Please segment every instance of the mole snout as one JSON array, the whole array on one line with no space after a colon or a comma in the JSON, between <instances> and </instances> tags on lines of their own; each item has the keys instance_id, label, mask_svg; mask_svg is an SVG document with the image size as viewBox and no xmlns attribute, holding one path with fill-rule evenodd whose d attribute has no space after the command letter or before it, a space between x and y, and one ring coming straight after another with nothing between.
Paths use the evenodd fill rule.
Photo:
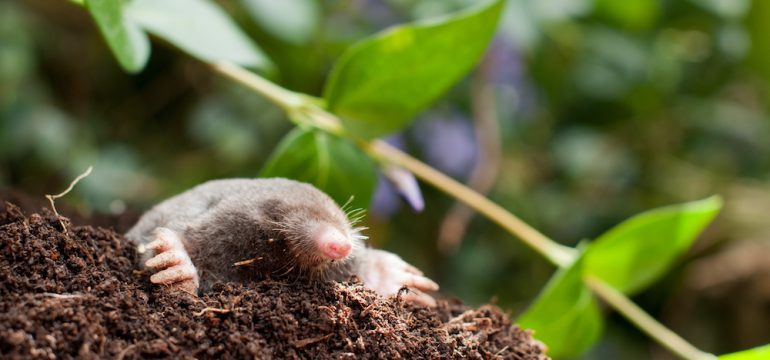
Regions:
<instances>
[{"instance_id":1,"label":"mole snout","mask_svg":"<svg viewBox=\"0 0 770 360\"><path fill-rule=\"evenodd\" d=\"M330 260L339 260L347 257L352 252L352 242L347 236L333 226L324 224L318 227L313 237L314 242L322 256Z\"/></svg>"}]
</instances>

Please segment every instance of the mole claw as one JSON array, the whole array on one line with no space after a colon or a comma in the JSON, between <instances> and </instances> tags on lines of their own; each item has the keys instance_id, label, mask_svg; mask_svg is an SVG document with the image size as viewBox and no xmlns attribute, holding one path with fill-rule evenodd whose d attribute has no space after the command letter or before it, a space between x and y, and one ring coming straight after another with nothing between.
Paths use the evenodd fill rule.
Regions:
<instances>
[{"instance_id":1,"label":"mole claw","mask_svg":"<svg viewBox=\"0 0 770 360\"><path fill-rule=\"evenodd\" d=\"M384 296L390 296L398 293L399 289L408 287L411 293L403 295L405 300L427 306L435 306L436 302L430 295L423 293L438 290L439 286L436 282L424 276L422 272L396 255L382 250L369 249L356 273L362 280L366 286Z\"/></svg>"},{"instance_id":2,"label":"mole claw","mask_svg":"<svg viewBox=\"0 0 770 360\"><path fill-rule=\"evenodd\" d=\"M424 273L417 268L410 264L406 263L405 264L405 271L411 273L422 276L423 274Z\"/></svg>"},{"instance_id":3,"label":"mole claw","mask_svg":"<svg viewBox=\"0 0 770 360\"><path fill-rule=\"evenodd\" d=\"M168 250L169 246L165 240L166 239L156 239L145 246L146 249L148 249L156 251L163 251Z\"/></svg>"},{"instance_id":4,"label":"mole claw","mask_svg":"<svg viewBox=\"0 0 770 360\"><path fill-rule=\"evenodd\" d=\"M169 284L186 280L194 279L196 277L195 268L190 265L176 265L156 273L152 275L150 279L152 283L163 284Z\"/></svg>"},{"instance_id":5,"label":"mole claw","mask_svg":"<svg viewBox=\"0 0 770 360\"><path fill-rule=\"evenodd\" d=\"M429 307L434 307L437 305L435 299L428 295L418 291L414 290L410 290L410 292L402 296L403 299L409 302Z\"/></svg>"},{"instance_id":6,"label":"mole claw","mask_svg":"<svg viewBox=\"0 0 770 360\"><path fill-rule=\"evenodd\" d=\"M435 291L439 289L439 285L430 279L423 276L411 275L407 281L405 285L416 288L423 291Z\"/></svg>"},{"instance_id":7,"label":"mole claw","mask_svg":"<svg viewBox=\"0 0 770 360\"><path fill-rule=\"evenodd\" d=\"M149 243L146 247L153 250L157 252L161 252L166 251L172 249L180 248L184 248L179 237L177 233L167 228L159 227L154 232L155 240Z\"/></svg>"},{"instance_id":8,"label":"mole claw","mask_svg":"<svg viewBox=\"0 0 770 360\"><path fill-rule=\"evenodd\" d=\"M156 268L166 268L181 263L184 259L174 252L163 252L150 259L145 262L145 266Z\"/></svg>"}]
</instances>

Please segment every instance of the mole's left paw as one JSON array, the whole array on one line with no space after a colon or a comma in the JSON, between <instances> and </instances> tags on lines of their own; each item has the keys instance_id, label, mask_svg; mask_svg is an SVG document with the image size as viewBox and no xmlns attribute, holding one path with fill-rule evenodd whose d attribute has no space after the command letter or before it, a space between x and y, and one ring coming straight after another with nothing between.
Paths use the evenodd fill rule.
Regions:
<instances>
[{"instance_id":1,"label":"mole's left paw","mask_svg":"<svg viewBox=\"0 0 770 360\"><path fill-rule=\"evenodd\" d=\"M151 282L158 284L168 285L195 294L199 284L199 278L197 272L178 234L170 229L160 227L155 230L155 240L147 245L147 248L155 251L156 255L145 262L145 266L161 270L150 277Z\"/></svg>"},{"instance_id":2,"label":"mole's left paw","mask_svg":"<svg viewBox=\"0 0 770 360\"><path fill-rule=\"evenodd\" d=\"M368 249L361 262L357 274L362 280L366 286L382 295L387 296L395 295L404 287L409 288L410 292L404 295L403 299L427 306L436 306L435 298L423 292L435 291L439 289L438 284L423 275L421 271L406 262L396 255L382 250Z\"/></svg>"}]
</instances>

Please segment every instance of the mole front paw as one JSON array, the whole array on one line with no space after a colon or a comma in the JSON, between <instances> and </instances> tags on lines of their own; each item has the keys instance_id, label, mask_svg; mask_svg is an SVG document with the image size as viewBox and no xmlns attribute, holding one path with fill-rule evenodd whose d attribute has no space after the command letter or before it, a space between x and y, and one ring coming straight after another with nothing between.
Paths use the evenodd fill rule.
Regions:
<instances>
[{"instance_id":1,"label":"mole front paw","mask_svg":"<svg viewBox=\"0 0 770 360\"><path fill-rule=\"evenodd\" d=\"M362 280L366 286L382 295L387 296L395 295L405 286L411 291L401 297L412 302L428 306L436 306L435 299L424 292L436 291L440 288L435 282L424 276L422 272L396 255L382 250L368 249L362 260L357 274Z\"/></svg>"},{"instance_id":2,"label":"mole front paw","mask_svg":"<svg viewBox=\"0 0 770 360\"><path fill-rule=\"evenodd\" d=\"M193 264L178 234L170 229L164 228L157 228L155 232L155 240L145 247L155 251L156 255L145 262L145 266L162 270L152 275L150 279L152 283L166 285L195 294L197 292L199 281L197 270Z\"/></svg>"}]
</instances>

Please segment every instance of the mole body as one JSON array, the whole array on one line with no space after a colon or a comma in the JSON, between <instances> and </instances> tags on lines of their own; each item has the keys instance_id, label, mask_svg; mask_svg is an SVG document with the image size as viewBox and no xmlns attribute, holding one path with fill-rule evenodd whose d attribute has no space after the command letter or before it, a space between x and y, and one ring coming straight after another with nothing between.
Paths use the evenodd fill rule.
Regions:
<instances>
[{"instance_id":1,"label":"mole body","mask_svg":"<svg viewBox=\"0 0 770 360\"><path fill-rule=\"evenodd\" d=\"M409 300L427 305L435 305L435 300L423 292L438 290L438 285L395 254L365 247L361 232L362 228L356 228L347 215L331 198L311 185L286 179L272 178L268 179L232 179L209 181L159 204L144 214L125 237L137 244L146 266L159 270L150 278L153 283L168 285L195 292L200 288L206 289L218 281L251 281L263 278L303 277L309 279L345 280L354 274L368 287L384 296L394 295L404 286L414 290L404 296Z\"/></svg>"}]
</instances>

